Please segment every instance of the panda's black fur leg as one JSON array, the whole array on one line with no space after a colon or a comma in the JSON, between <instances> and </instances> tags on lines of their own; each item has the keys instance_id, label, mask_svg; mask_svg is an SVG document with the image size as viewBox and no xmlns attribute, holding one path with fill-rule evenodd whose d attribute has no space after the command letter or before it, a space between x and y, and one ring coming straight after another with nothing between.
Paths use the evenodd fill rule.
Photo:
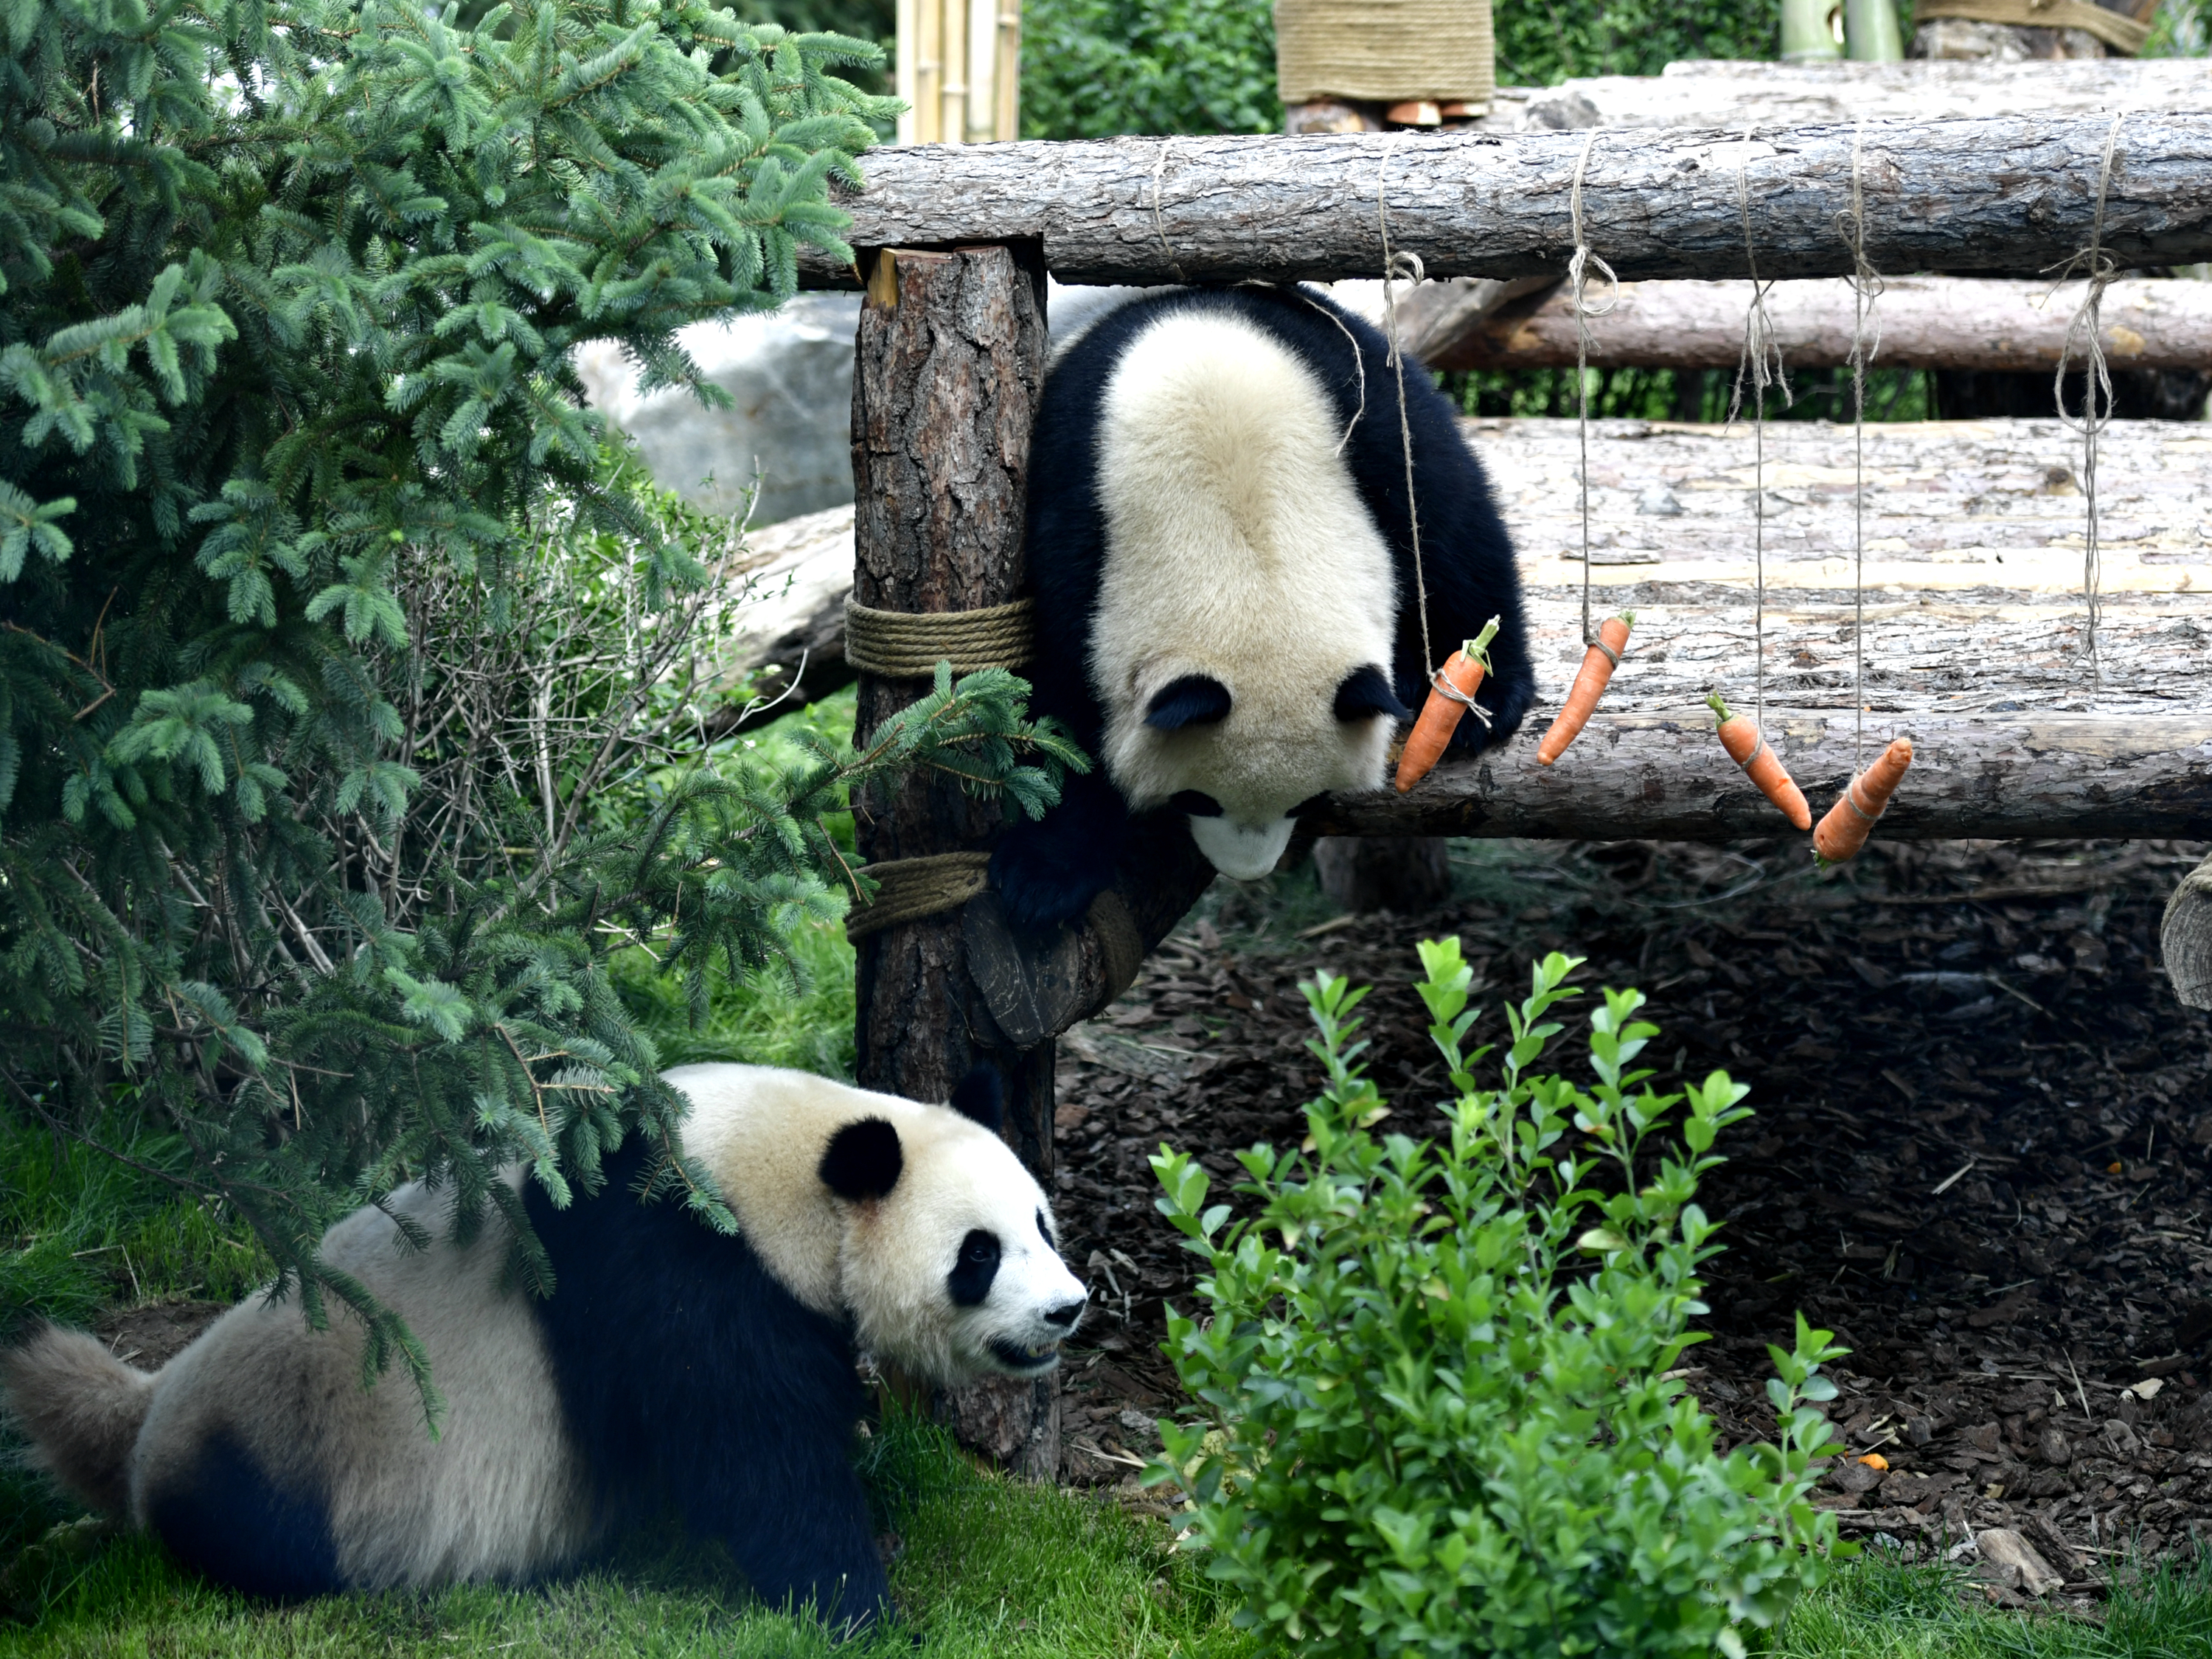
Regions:
<instances>
[{"instance_id":1,"label":"panda's black fur leg","mask_svg":"<svg viewBox=\"0 0 2212 1659\"><path fill-rule=\"evenodd\" d=\"M556 1274L556 1293L538 1306L570 1434L588 1463L602 1503L634 1515L673 1500L696 1534L721 1537L765 1601L811 1606L831 1626L860 1628L889 1613L888 1588L850 1449L865 1405L846 1327L804 1306L771 1277L744 1237L718 1234L671 1200L641 1206L635 1194L644 1151L634 1143L609 1162L604 1189L557 1211L534 1184L525 1188L529 1215Z\"/></svg>"},{"instance_id":2,"label":"panda's black fur leg","mask_svg":"<svg viewBox=\"0 0 2212 1659\"><path fill-rule=\"evenodd\" d=\"M1061 801L1037 821L1017 823L1007 829L994 853L989 874L1010 921L1016 930L1035 939L1084 915L1093 898L1112 883L1126 829L1128 811L1119 792L1096 773L1067 776Z\"/></svg>"},{"instance_id":3,"label":"panda's black fur leg","mask_svg":"<svg viewBox=\"0 0 2212 1659\"><path fill-rule=\"evenodd\" d=\"M215 1581L257 1596L286 1602L343 1589L326 1502L320 1494L282 1488L227 1429L209 1437L186 1474L149 1497L149 1525L181 1564Z\"/></svg>"}]
</instances>

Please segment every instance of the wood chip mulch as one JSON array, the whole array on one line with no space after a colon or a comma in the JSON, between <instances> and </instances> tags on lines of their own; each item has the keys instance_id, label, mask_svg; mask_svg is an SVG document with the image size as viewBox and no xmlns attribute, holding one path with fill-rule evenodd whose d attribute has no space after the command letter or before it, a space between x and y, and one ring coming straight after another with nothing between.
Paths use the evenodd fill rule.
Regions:
<instances>
[{"instance_id":1,"label":"wood chip mulch","mask_svg":"<svg viewBox=\"0 0 2212 1659\"><path fill-rule=\"evenodd\" d=\"M1645 988L1661 1083L1723 1066L1752 1086L1756 1115L1724 1136L1702 1199L1728 1222L1709 1281L1711 1340L1686 1355L1688 1381L1733 1441L1765 1436L1766 1342L1785 1342L1798 1308L1848 1346L1831 1415L1856 1453L1880 1452L1888 1470L1843 1461L1820 1492L1849 1536L1885 1535L1916 1553L1948 1549L1992 1525L2018 1529L2083 1594L2127 1551L2155 1559L2212 1545L2212 1017L2179 1007L2157 963L2157 926L2166 896L2204 848L2168 842L1878 844L1846 872L1816 878L1796 848L1454 843L1462 898L1429 916L1326 920L1310 873L1215 896L1115 1007L1061 1042L1056 1207L1096 1303L1067 1370L1063 1475L1076 1484L1121 1485L1158 1443L1152 1422L1180 1401L1161 1344L1165 1299L1192 1307L1194 1261L1156 1212L1147 1156L1163 1139L1196 1152L1225 1188L1238 1147L1303 1137L1302 1109L1317 1076L1299 982L1321 967L1367 982L1370 1070L1408 1132L1428 1132L1444 1078L1412 987L1417 938L1460 935L1489 1006L1525 994L1529 959L1554 948L1589 958L1573 982Z\"/></svg>"}]
</instances>

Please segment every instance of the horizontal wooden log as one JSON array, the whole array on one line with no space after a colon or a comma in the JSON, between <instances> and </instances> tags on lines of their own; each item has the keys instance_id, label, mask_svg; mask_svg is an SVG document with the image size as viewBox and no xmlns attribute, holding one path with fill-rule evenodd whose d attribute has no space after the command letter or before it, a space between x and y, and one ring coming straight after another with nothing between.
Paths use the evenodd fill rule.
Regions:
<instances>
[{"instance_id":1,"label":"horizontal wooden log","mask_svg":"<svg viewBox=\"0 0 2212 1659\"><path fill-rule=\"evenodd\" d=\"M982 240L1035 242L1063 283L1327 280L1381 275L1378 194L1387 201L1394 247L1419 256L1431 276L1564 275L1572 248L1568 199L1585 140L1581 133L1476 133L1194 137L883 149L866 157L866 188L841 192L856 248L945 246ZM1845 125L1741 135L1637 131L1599 137L1584 168L1583 219L1589 246L1625 278L1740 278L1748 275L1738 172L1747 184L1759 275L1768 277L1841 276L1852 265L1836 221L1850 200L1855 131ZM2111 120L2095 118L2004 118L1870 125L1863 135L1868 255L1879 270L2028 272L2069 258L2088 243ZM2118 136L2104 214L2105 246L2124 267L2212 258L2212 114L2131 114ZM803 279L814 285L855 286L858 275L816 252L802 260Z\"/></svg>"},{"instance_id":2,"label":"horizontal wooden log","mask_svg":"<svg viewBox=\"0 0 2212 1659\"><path fill-rule=\"evenodd\" d=\"M1765 129L1884 120L1931 121L2002 115L2094 115L2115 110L2212 111L2212 81L2201 59L2100 59L2054 61L1920 60L1882 64L1691 60L1668 64L1659 76L1586 77L1542 88L1499 88L1480 128L1498 132L1590 128Z\"/></svg>"},{"instance_id":3,"label":"horizontal wooden log","mask_svg":"<svg viewBox=\"0 0 2212 1659\"><path fill-rule=\"evenodd\" d=\"M1916 759L1877 832L1888 839L2122 836L2195 838L2212 835L2212 712L2158 716L2031 714L1868 719L1866 759L1893 735L1911 735ZM1443 765L1410 793L1335 798L1304 826L1330 835L1425 835L1704 841L1790 833L1786 822L1725 756L1702 706L1599 714L1557 765L1540 767L1526 741L1487 761ZM1769 709L1765 734L1820 814L1841 793L1854 770L1854 718L1850 712Z\"/></svg>"},{"instance_id":4,"label":"horizontal wooden log","mask_svg":"<svg viewBox=\"0 0 2212 1659\"><path fill-rule=\"evenodd\" d=\"M1889 279L1874 313L1875 367L2022 372L2056 369L2078 305L2081 286L1974 278L1909 277ZM1749 283L1624 283L1612 311L1590 321L1589 365L1599 368L1732 368L1741 361ZM2212 283L2131 278L2109 286L2101 307L2103 348L2113 368L2183 370L2212 368ZM1571 367L1577 361L1571 297L1563 285L1496 306L1421 355L1432 368L1522 369ZM1765 301L1786 362L1793 369L1847 366L1855 337L1854 295L1850 283L1836 278L1776 283Z\"/></svg>"}]
</instances>

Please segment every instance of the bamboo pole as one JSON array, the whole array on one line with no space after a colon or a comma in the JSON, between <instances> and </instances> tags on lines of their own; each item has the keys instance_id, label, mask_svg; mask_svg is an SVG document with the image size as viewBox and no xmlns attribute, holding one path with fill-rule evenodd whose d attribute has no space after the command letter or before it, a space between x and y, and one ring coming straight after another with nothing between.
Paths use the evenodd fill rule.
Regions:
<instances>
[{"instance_id":1,"label":"bamboo pole","mask_svg":"<svg viewBox=\"0 0 2212 1659\"><path fill-rule=\"evenodd\" d=\"M944 77L943 25L946 0L911 0L915 9L915 61L912 97L915 144L925 145L939 143L941 132L941 84Z\"/></svg>"},{"instance_id":2,"label":"bamboo pole","mask_svg":"<svg viewBox=\"0 0 2212 1659\"><path fill-rule=\"evenodd\" d=\"M1010 142L1019 138L1019 101L1022 18L1020 0L999 0L997 16L998 40L994 133L999 142Z\"/></svg>"},{"instance_id":3,"label":"bamboo pole","mask_svg":"<svg viewBox=\"0 0 2212 1659\"><path fill-rule=\"evenodd\" d=\"M968 90L968 0L938 0L941 44L942 80L939 143L961 145L966 142Z\"/></svg>"}]
</instances>

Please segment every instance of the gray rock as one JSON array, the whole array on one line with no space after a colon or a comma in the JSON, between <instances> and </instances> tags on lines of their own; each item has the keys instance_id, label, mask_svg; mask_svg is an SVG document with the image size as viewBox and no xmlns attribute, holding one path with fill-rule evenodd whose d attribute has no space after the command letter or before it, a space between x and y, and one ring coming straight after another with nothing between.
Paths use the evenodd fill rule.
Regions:
<instances>
[{"instance_id":1,"label":"gray rock","mask_svg":"<svg viewBox=\"0 0 2212 1659\"><path fill-rule=\"evenodd\" d=\"M854 338L860 301L856 295L799 295L775 313L689 327L678 337L708 380L729 395L731 408L712 410L679 387L641 393L636 368L609 343L593 343L579 352L577 366L592 406L634 440L657 481L709 512L742 512L747 490L759 481L751 522L763 526L853 501L849 440Z\"/></svg>"}]
</instances>

